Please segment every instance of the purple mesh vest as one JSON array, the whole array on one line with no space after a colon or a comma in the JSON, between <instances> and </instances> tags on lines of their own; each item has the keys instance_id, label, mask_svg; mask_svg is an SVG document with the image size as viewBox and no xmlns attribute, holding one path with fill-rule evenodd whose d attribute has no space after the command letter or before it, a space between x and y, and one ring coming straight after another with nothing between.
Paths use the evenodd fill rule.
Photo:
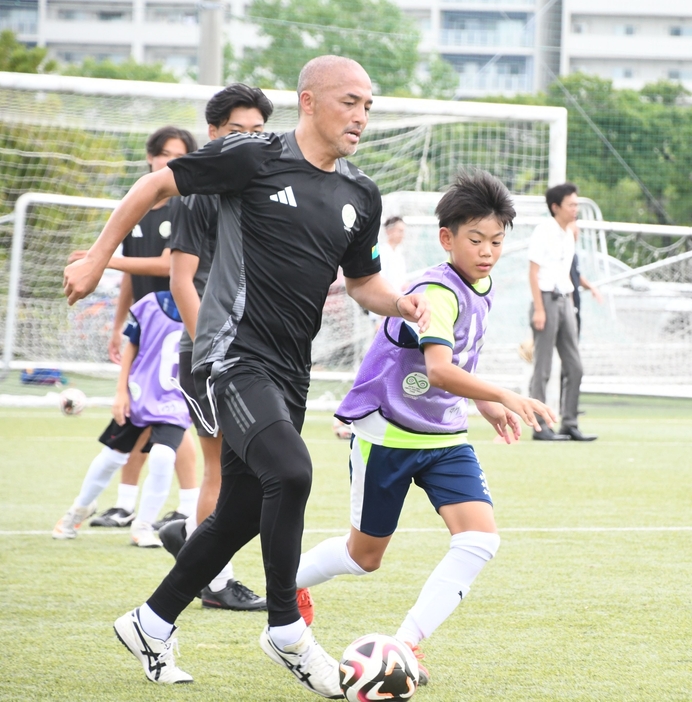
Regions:
<instances>
[{"instance_id":1,"label":"purple mesh vest","mask_svg":"<svg viewBox=\"0 0 692 702\"><path fill-rule=\"evenodd\" d=\"M443 343L449 346L449 341L435 335L435 329L428 330L419 340L415 329L400 318L388 318L379 330L359 369L353 386L337 409L336 416L347 422L359 419L377 411L389 422L407 431L426 434L452 434L467 431L468 400L431 386L427 378L424 355L419 343ZM446 263L430 269L412 285L410 292L423 292L428 285L440 286L453 292L458 302L458 313L453 328L454 341L452 363L471 373L475 372L494 292L491 285L486 293L480 294L464 281L450 264Z\"/></svg>"},{"instance_id":2,"label":"purple mesh vest","mask_svg":"<svg viewBox=\"0 0 692 702\"><path fill-rule=\"evenodd\" d=\"M187 406L180 391L172 384L171 379L178 377L179 351L179 343L183 328L183 323L173 319L164 312L156 293L150 293L133 305L131 311L140 328L139 350L133 362L128 381L131 400L131 422L138 427L154 424L167 424L188 428L191 422Z\"/></svg>"}]
</instances>

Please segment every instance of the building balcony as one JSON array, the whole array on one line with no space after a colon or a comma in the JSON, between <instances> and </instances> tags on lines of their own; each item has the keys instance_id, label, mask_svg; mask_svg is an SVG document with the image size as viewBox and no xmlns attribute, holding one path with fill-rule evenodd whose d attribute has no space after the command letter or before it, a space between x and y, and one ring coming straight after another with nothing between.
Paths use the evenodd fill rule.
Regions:
<instances>
[{"instance_id":1,"label":"building balcony","mask_svg":"<svg viewBox=\"0 0 692 702\"><path fill-rule=\"evenodd\" d=\"M472 96L492 94L502 94L507 95L511 94L533 92L533 76L528 74L508 74L484 73L462 74L459 78L459 94L463 96Z\"/></svg>"},{"instance_id":2,"label":"building balcony","mask_svg":"<svg viewBox=\"0 0 692 702\"><path fill-rule=\"evenodd\" d=\"M440 29L440 44L446 46L491 47L497 49L520 47L533 47L533 34L524 30L497 30L475 29Z\"/></svg>"},{"instance_id":3,"label":"building balcony","mask_svg":"<svg viewBox=\"0 0 692 702\"><path fill-rule=\"evenodd\" d=\"M570 58L629 59L639 59L689 61L692 56L692 37L650 36L639 34L627 36L592 34L576 34L572 33L567 36L565 44L565 52Z\"/></svg>"}]
</instances>

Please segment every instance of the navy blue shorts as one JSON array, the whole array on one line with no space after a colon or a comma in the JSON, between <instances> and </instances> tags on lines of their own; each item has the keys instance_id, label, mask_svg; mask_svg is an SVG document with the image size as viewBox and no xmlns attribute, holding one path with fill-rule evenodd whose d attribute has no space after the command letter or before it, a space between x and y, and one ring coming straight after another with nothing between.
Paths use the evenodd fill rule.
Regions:
<instances>
[{"instance_id":1,"label":"navy blue shorts","mask_svg":"<svg viewBox=\"0 0 692 702\"><path fill-rule=\"evenodd\" d=\"M407 494L412 481L424 490L437 512L444 505L476 501L486 502L492 506L492 500L484 473L472 446L468 444L436 449L411 449L389 448L373 444L354 437L351 449L350 467L351 477L351 525L365 534L376 537L385 537L394 533Z\"/></svg>"}]
</instances>

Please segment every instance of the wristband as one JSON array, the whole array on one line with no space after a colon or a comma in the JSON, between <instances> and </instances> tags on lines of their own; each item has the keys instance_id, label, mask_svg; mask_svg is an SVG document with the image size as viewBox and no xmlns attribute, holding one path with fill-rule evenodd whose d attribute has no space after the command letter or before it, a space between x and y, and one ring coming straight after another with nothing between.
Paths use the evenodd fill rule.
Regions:
<instances>
[{"instance_id":1,"label":"wristband","mask_svg":"<svg viewBox=\"0 0 692 702\"><path fill-rule=\"evenodd\" d=\"M395 307L398 313L403 317L398 305L399 301L401 300L403 296L400 296L395 302Z\"/></svg>"}]
</instances>

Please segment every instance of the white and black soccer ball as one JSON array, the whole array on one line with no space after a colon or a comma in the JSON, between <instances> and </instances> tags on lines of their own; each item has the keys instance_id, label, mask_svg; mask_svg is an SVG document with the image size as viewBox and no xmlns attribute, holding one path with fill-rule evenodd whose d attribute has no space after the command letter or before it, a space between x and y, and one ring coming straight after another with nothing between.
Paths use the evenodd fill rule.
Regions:
<instances>
[{"instance_id":1,"label":"white and black soccer ball","mask_svg":"<svg viewBox=\"0 0 692 702\"><path fill-rule=\"evenodd\" d=\"M339 419L335 418L333 422L332 427L333 432L338 439L345 440L350 440L352 435L352 428L350 424L346 424Z\"/></svg>"},{"instance_id":2,"label":"white and black soccer ball","mask_svg":"<svg viewBox=\"0 0 692 702\"><path fill-rule=\"evenodd\" d=\"M59 403L62 413L69 416L75 416L80 414L85 408L87 400L86 395L80 390L76 388L69 388L61 391L59 398Z\"/></svg>"},{"instance_id":3,"label":"white and black soccer ball","mask_svg":"<svg viewBox=\"0 0 692 702\"><path fill-rule=\"evenodd\" d=\"M379 634L368 634L356 640L347 647L343 654L340 664L340 685L343 693L349 702L366 702L372 700L387 700L391 702L397 702L411 699L417 689L419 678L418 662L411 649L403 642L390 636Z\"/></svg>"}]
</instances>

